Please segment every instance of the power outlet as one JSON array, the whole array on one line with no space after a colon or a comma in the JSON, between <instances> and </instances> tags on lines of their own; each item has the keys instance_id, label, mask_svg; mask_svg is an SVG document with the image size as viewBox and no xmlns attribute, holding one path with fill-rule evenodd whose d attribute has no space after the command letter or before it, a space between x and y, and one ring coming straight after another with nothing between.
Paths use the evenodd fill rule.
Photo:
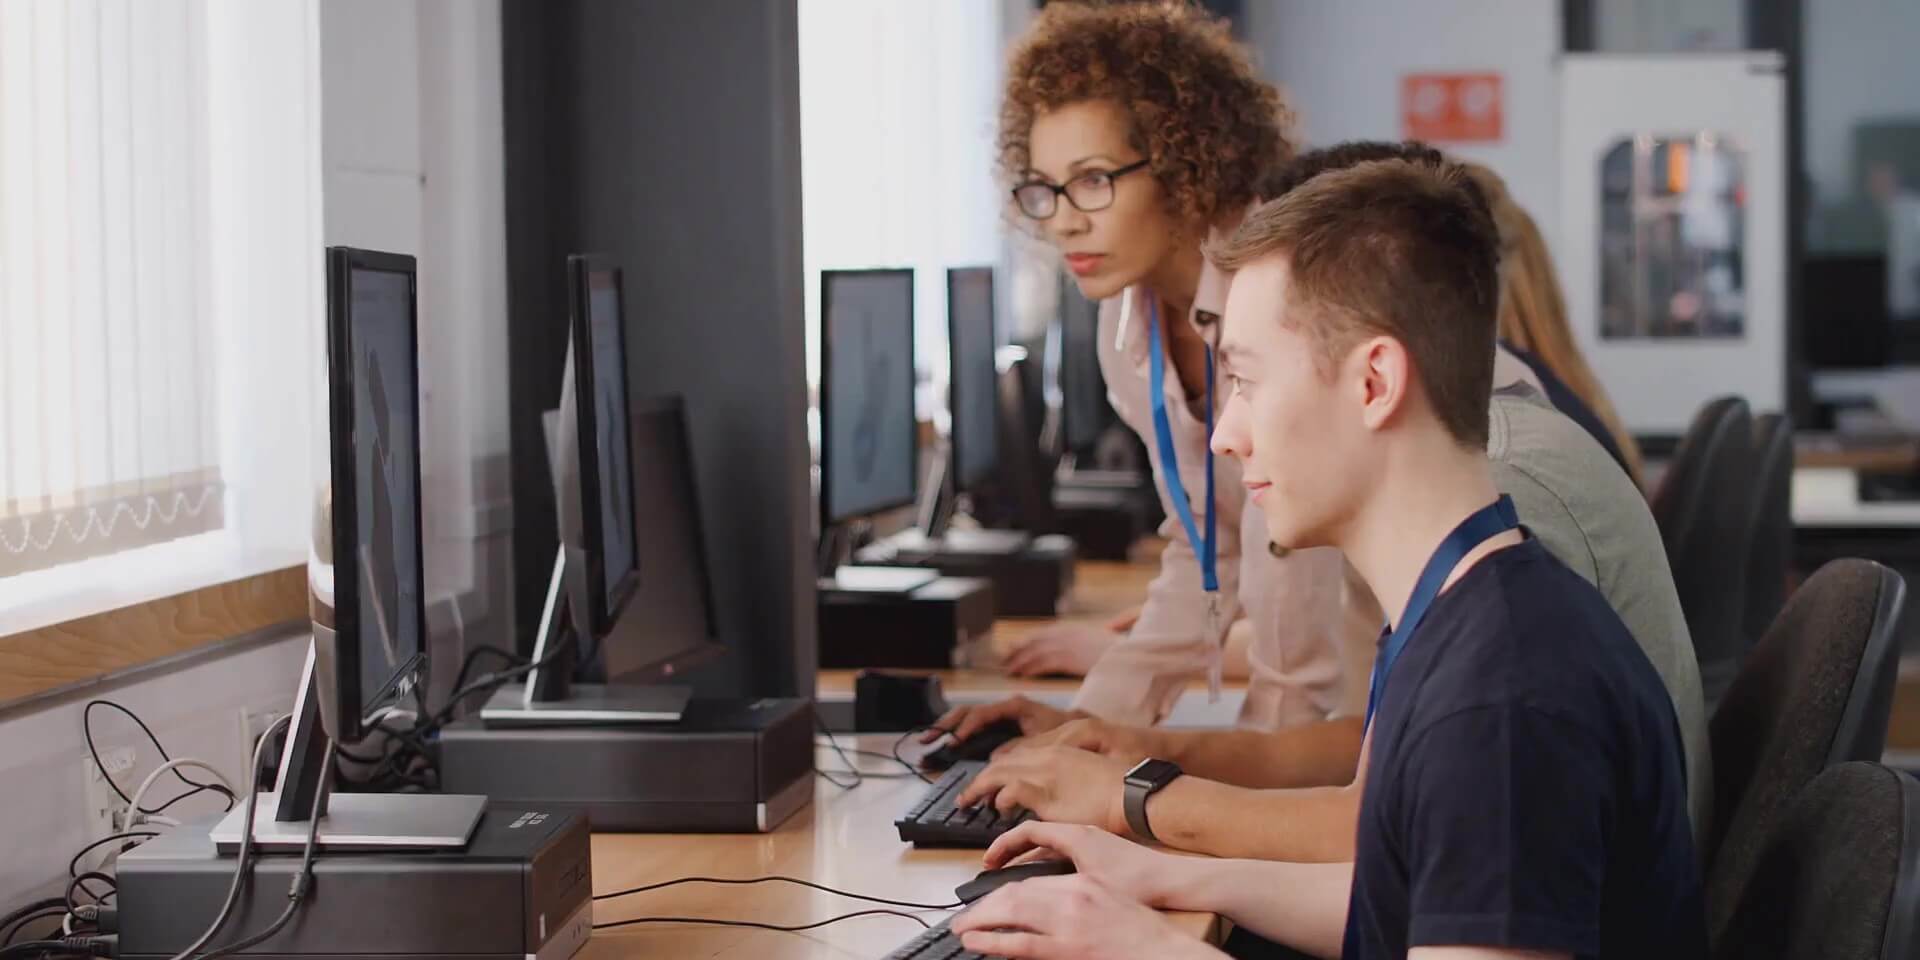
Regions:
<instances>
[{"instance_id":1,"label":"power outlet","mask_svg":"<svg viewBox=\"0 0 1920 960\"><path fill-rule=\"evenodd\" d=\"M235 769L239 771L239 776L235 781L236 788L244 790L246 783L256 775L251 769L260 738L266 735L284 711L271 707L247 707L240 710L238 720L240 754ZM277 767L276 758L269 757L266 766ZM262 789L272 789L272 783L263 781Z\"/></svg>"},{"instance_id":2,"label":"power outlet","mask_svg":"<svg viewBox=\"0 0 1920 960\"><path fill-rule=\"evenodd\" d=\"M102 767L122 785L138 763L136 749L128 745L104 750L97 765L91 755L82 755L87 837L89 842L99 840L124 830L128 817L129 805L107 780Z\"/></svg>"}]
</instances>

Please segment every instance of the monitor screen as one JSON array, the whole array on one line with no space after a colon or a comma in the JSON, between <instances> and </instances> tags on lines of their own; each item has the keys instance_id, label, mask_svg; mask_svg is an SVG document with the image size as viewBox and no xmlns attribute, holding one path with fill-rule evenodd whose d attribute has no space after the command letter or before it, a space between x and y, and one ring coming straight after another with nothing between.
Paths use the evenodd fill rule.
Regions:
<instances>
[{"instance_id":1,"label":"monitor screen","mask_svg":"<svg viewBox=\"0 0 1920 960\"><path fill-rule=\"evenodd\" d=\"M913 278L910 270L821 272L823 320L821 410L822 434L822 502L825 521L832 524L911 504L916 494L917 427L914 408Z\"/></svg>"},{"instance_id":2,"label":"monitor screen","mask_svg":"<svg viewBox=\"0 0 1920 960\"><path fill-rule=\"evenodd\" d=\"M996 381L993 271L989 267L953 269L948 272L951 440L958 490L971 490L990 479L999 467L995 397Z\"/></svg>"},{"instance_id":3,"label":"monitor screen","mask_svg":"<svg viewBox=\"0 0 1920 960\"><path fill-rule=\"evenodd\" d=\"M604 639L604 667L607 679L626 682L671 676L702 652L719 649L690 442L683 407L678 398L637 402L632 417L632 460L640 562L647 572L632 600L638 615L622 618Z\"/></svg>"},{"instance_id":4,"label":"monitor screen","mask_svg":"<svg viewBox=\"0 0 1920 960\"><path fill-rule=\"evenodd\" d=\"M616 271L592 270L587 275L591 362L593 366L594 448L599 484L599 524L602 551L600 587L603 602L610 611L625 579L636 574L633 465L629 438L627 374L619 277Z\"/></svg>"},{"instance_id":5,"label":"monitor screen","mask_svg":"<svg viewBox=\"0 0 1920 960\"><path fill-rule=\"evenodd\" d=\"M555 489L561 541L567 551L567 588L574 606L572 625L592 639L610 630L637 587L640 576L634 514L634 468L630 436L630 410L621 271L598 258L574 254L567 262L570 297L570 339L555 438Z\"/></svg>"},{"instance_id":6,"label":"monitor screen","mask_svg":"<svg viewBox=\"0 0 1920 960\"><path fill-rule=\"evenodd\" d=\"M1060 369L1064 448L1078 454L1090 453L1113 417L1106 395L1106 388L1099 362L1098 325L1098 304L1083 297L1075 284L1069 280L1062 283L1060 321L1062 327Z\"/></svg>"},{"instance_id":7,"label":"monitor screen","mask_svg":"<svg viewBox=\"0 0 1920 960\"><path fill-rule=\"evenodd\" d=\"M345 299L330 308L331 409L347 418L333 420L333 519L335 686L330 698L336 708L335 739L352 740L361 736L363 716L389 699L424 654L424 581L420 495L420 425L414 278L412 258L334 248L329 289Z\"/></svg>"}]
</instances>

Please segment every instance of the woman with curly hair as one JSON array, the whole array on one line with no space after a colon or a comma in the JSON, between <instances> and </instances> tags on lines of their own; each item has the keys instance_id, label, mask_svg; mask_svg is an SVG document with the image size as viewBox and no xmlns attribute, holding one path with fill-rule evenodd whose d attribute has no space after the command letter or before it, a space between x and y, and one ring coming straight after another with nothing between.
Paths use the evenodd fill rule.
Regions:
<instances>
[{"instance_id":1,"label":"woman with curly hair","mask_svg":"<svg viewBox=\"0 0 1920 960\"><path fill-rule=\"evenodd\" d=\"M1211 359L1229 281L1201 252L1210 239L1229 234L1294 151L1287 135L1291 117L1276 88L1258 76L1246 49L1231 39L1227 25L1185 2L1086 4L1055 1L1043 8L1011 53L999 121L999 170L1012 200L1014 218L1058 250L1085 296L1100 302L1099 359L1115 411L1144 441L1168 517L1161 569L1129 634L1119 638L1099 627L1055 626L1012 655L1010 671L1079 672L1075 652L1094 662L1070 713L1018 699L953 712L940 725L961 739L996 721L1018 721L1026 734L1050 730L1082 712L1120 723L1150 724L1162 719L1204 664L1221 664L1227 627L1243 614L1251 625L1242 725L1269 729L1323 720L1347 701L1339 642L1349 628L1372 638L1378 623L1345 623L1345 565L1335 550L1276 551L1233 463L1213 460L1207 439L1224 398ZM1313 756L1280 757L1272 779L1314 781L1352 774L1353 744L1328 744L1326 771Z\"/></svg>"}]
</instances>

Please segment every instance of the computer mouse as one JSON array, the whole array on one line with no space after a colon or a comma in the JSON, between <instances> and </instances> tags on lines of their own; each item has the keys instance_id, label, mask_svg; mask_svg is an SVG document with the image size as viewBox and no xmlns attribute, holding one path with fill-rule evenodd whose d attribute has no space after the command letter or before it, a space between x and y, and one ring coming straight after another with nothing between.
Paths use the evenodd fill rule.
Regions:
<instances>
[{"instance_id":1,"label":"computer mouse","mask_svg":"<svg viewBox=\"0 0 1920 960\"><path fill-rule=\"evenodd\" d=\"M926 754L920 762L923 768L935 771L945 771L961 761L989 761L994 752L1006 743L1024 735L1017 720L1002 720L984 727L967 740L955 743L951 742Z\"/></svg>"},{"instance_id":2,"label":"computer mouse","mask_svg":"<svg viewBox=\"0 0 1920 960\"><path fill-rule=\"evenodd\" d=\"M956 896L962 903L971 904L1009 883L1045 876L1058 876L1076 873L1076 866L1068 859L1048 859L1019 864L995 870L982 871L974 879L955 889Z\"/></svg>"}]
</instances>

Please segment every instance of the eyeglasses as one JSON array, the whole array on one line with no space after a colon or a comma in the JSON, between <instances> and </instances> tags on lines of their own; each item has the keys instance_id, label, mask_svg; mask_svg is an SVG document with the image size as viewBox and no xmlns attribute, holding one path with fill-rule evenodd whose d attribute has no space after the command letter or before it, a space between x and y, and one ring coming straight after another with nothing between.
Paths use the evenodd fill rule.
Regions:
<instances>
[{"instance_id":1,"label":"eyeglasses","mask_svg":"<svg viewBox=\"0 0 1920 960\"><path fill-rule=\"evenodd\" d=\"M1111 171L1088 171L1059 186L1040 180L1033 180L1017 185L1011 192L1017 206L1024 215L1037 220L1047 220L1057 212L1057 198L1064 195L1077 210L1089 213L1105 209L1114 202L1114 181L1119 177L1149 167L1149 160L1142 160Z\"/></svg>"}]
</instances>

